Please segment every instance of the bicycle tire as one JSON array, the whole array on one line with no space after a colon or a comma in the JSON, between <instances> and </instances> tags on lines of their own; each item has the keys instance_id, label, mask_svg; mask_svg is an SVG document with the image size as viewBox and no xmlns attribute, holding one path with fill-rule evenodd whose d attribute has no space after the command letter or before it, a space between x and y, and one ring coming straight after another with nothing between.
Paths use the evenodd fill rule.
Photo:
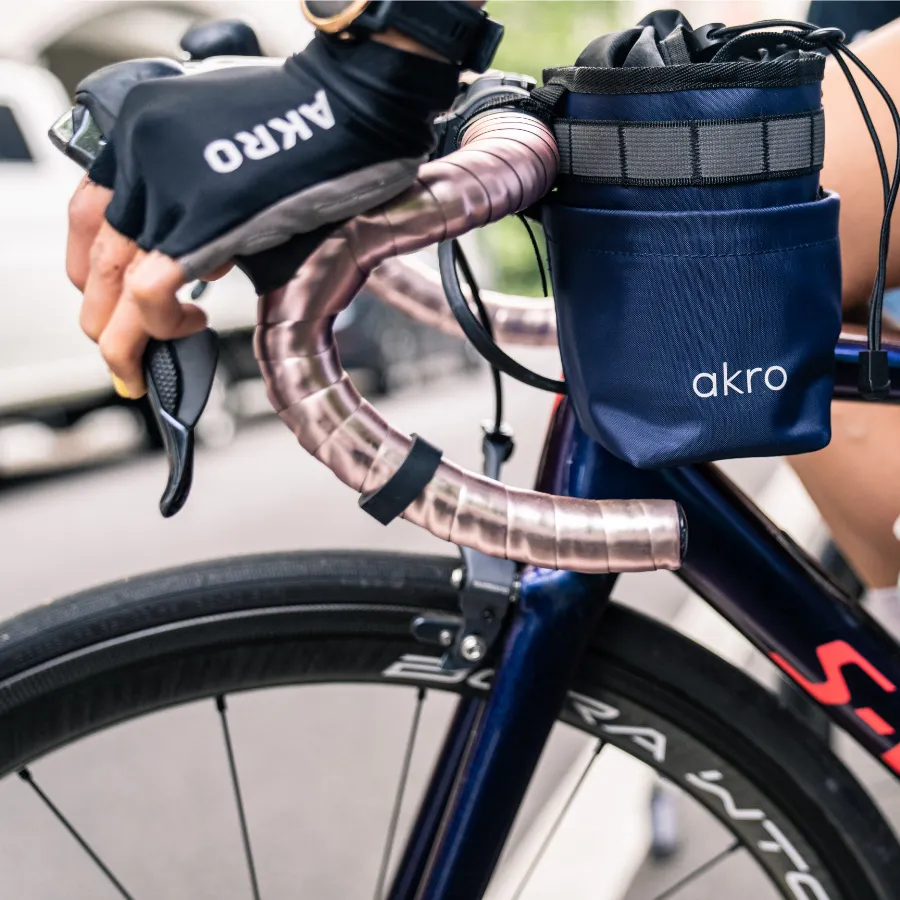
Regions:
<instances>
[{"instance_id":1,"label":"bicycle tire","mask_svg":"<svg viewBox=\"0 0 900 900\"><path fill-rule=\"evenodd\" d=\"M466 677L437 671L437 651L416 642L410 635L410 620L424 611L450 613L457 602L450 576L459 561L435 557L362 553L296 553L209 562L127 580L65 598L24 613L0 625L0 776L9 774L42 755L97 730L168 706L241 690L304 682L383 682L469 693L488 689L487 669ZM861 786L827 747L756 682L669 628L615 604L604 618L581 664L560 719L619 747L652 766L699 801L747 845L784 897L796 900L892 900L900 883L900 852L891 830ZM805 876L786 852L763 851L758 845L773 834L764 823L774 823L809 867ZM764 818L733 815L762 810ZM815 893L810 877L827 893Z\"/></svg>"}]
</instances>

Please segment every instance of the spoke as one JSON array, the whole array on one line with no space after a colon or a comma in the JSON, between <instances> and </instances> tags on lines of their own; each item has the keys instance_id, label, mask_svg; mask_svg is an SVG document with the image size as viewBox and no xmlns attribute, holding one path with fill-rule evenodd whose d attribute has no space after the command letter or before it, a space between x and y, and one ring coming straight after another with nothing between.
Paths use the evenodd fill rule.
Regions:
<instances>
[{"instance_id":1,"label":"spoke","mask_svg":"<svg viewBox=\"0 0 900 900\"><path fill-rule=\"evenodd\" d=\"M20 778L33 789L35 793L81 847L88 856L99 868L121 896L127 900L134 900L133 896L129 893L79 832L44 792L35 781L29 769L23 768L18 773Z\"/></svg>"},{"instance_id":2,"label":"spoke","mask_svg":"<svg viewBox=\"0 0 900 900\"><path fill-rule=\"evenodd\" d=\"M737 839L733 844L699 866L686 876L670 887L654 897L652 900L668 900L686 887L695 882L701 877L706 874L743 846Z\"/></svg>"},{"instance_id":3,"label":"spoke","mask_svg":"<svg viewBox=\"0 0 900 900\"><path fill-rule=\"evenodd\" d=\"M247 866L253 896L254 900L260 900L260 896L256 871L238 776L228 721L226 699L221 695L216 698L216 704L222 726L224 740L241 831Z\"/></svg>"},{"instance_id":4,"label":"spoke","mask_svg":"<svg viewBox=\"0 0 900 900\"><path fill-rule=\"evenodd\" d=\"M519 900L536 869L551 843L572 803L605 745L603 741L599 740L590 758L541 844L534 858L529 865L511 900Z\"/></svg>"},{"instance_id":5,"label":"spoke","mask_svg":"<svg viewBox=\"0 0 900 900\"><path fill-rule=\"evenodd\" d=\"M419 728L422 710L427 691L423 688L418 688L416 703L413 713L397 789L393 806L386 839L374 893L374 900L382 900L389 866L410 769L413 752Z\"/></svg>"}]
</instances>

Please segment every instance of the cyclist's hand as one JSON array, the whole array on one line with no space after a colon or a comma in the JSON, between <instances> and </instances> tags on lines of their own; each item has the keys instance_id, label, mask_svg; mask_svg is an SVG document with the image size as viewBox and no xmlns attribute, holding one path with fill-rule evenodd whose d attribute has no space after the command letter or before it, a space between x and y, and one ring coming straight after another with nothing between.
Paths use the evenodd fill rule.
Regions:
<instances>
[{"instance_id":1,"label":"cyclist's hand","mask_svg":"<svg viewBox=\"0 0 900 900\"><path fill-rule=\"evenodd\" d=\"M454 100L458 71L455 67L377 43L337 43L318 36L306 50L281 65L244 66L197 75L157 79L136 85L128 93L108 145L71 203L67 267L71 278L85 293L81 321L130 397L144 393L140 359L149 337L167 340L202 329L206 318L197 306L179 303L175 292L189 280L220 276L235 258L243 262L265 250L266 267L283 283L326 231L326 227L393 197L410 184L433 144L432 118ZM296 234L310 237L289 242L290 264L274 259L271 248L283 245Z\"/></svg>"}]
</instances>

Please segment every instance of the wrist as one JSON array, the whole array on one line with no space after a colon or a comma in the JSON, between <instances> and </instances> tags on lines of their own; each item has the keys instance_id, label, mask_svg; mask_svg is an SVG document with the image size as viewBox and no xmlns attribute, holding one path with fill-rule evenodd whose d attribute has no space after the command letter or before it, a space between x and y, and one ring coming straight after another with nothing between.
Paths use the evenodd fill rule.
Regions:
<instances>
[{"instance_id":1,"label":"wrist","mask_svg":"<svg viewBox=\"0 0 900 900\"><path fill-rule=\"evenodd\" d=\"M430 152L434 143L433 118L451 106L458 90L459 67L421 55L402 50L383 42L343 40L319 33L305 50L288 61L287 68L307 73L345 106L355 112L357 123L397 145L398 152L414 156Z\"/></svg>"},{"instance_id":2,"label":"wrist","mask_svg":"<svg viewBox=\"0 0 900 900\"><path fill-rule=\"evenodd\" d=\"M390 28L383 32L372 34L371 39L399 50L442 62L449 63L447 59L440 54L394 28Z\"/></svg>"},{"instance_id":3,"label":"wrist","mask_svg":"<svg viewBox=\"0 0 900 900\"><path fill-rule=\"evenodd\" d=\"M503 33L502 26L490 19L481 8L485 0L364 0L300 0L304 15L319 30L340 41L364 40L394 48L412 56L419 56L482 72L489 66Z\"/></svg>"}]
</instances>

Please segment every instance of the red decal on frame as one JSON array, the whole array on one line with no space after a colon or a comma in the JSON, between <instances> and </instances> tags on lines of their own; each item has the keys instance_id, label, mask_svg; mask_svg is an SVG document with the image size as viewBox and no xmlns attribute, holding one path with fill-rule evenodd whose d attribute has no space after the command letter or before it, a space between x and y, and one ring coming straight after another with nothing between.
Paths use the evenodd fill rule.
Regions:
<instances>
[{"instance_id":1,"label":"red decal on frame","mask_svg":"<svg viewBox=\"0 0 900 900\"><path fill-rule=\"evenodd\" d=\"M868 708L855 708L856 715L877 734L881 736L886 736L895 733L895 729L872 709Z\"/></svg>"},{"instance_id":2,"label":"red decal on frame","mask_svg":"<svg viewBox=\"0 0 900 900\"><path fill-rule=\"evenodd\" d=\"M816 652L826 679L818 683L807 680L778 653L770 653L770 658L819 702L826 705L842 705L850 702L851 694L841 670L845 665L855 665L861 669L885 691L891 693L896 690L895 685L880 672L857 651L845 641L834 641L817 647Z\"/></svg>"},{"instance_id":3,"label":"red decal on frame","mask_svg":"<svg viewBox=\"0 0 900 900\"><path fill-rule=\"evenodd\" d=\"M900 775L900 744L899 744L881 756L882 761Z\"/></svg>"}]
</instances>

